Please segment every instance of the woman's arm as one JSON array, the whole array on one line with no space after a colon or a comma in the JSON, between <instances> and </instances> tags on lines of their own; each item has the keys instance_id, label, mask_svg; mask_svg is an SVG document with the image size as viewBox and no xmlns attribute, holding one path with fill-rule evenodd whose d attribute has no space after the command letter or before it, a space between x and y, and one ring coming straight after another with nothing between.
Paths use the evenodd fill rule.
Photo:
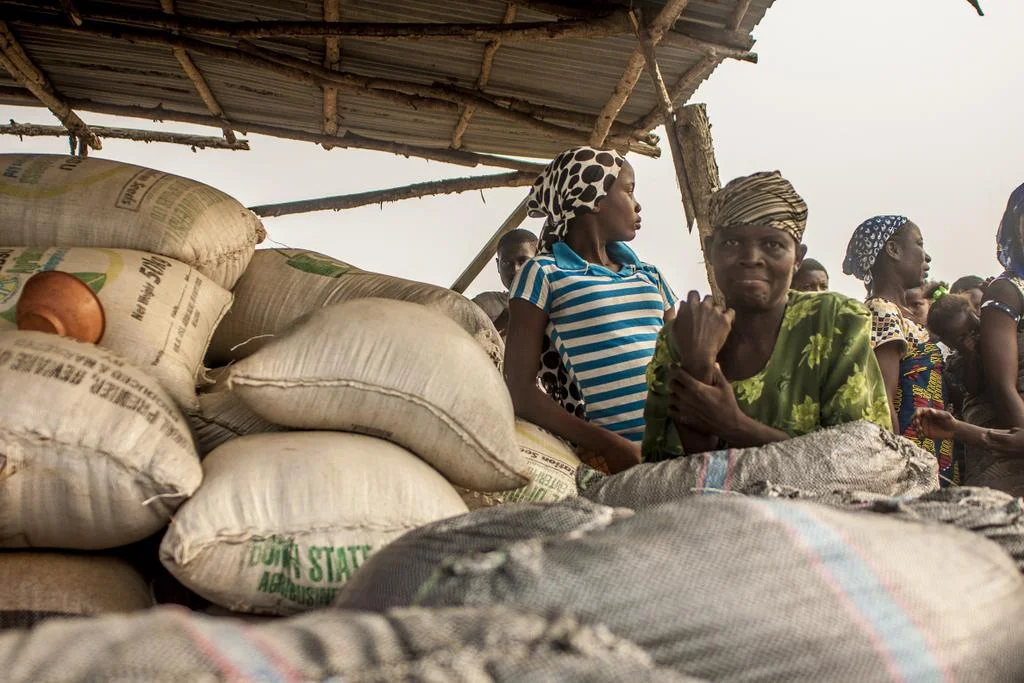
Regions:
<instances>
[{"instance_id":1,"label":"woman's arm","mask_svg":"<svg viewBox=\"0 0 1024 683\"><path fill-rule=\"evenodd\" d=\"M903 354L903 344L893 341L877 346L874 351L882 378L888 400L890 416L892 423L892 428L895 433L900 434L898 414L895 405L896 395L899 388L900 376L900 361Z\"/></svg>"},{"instance_id":2,"label":"woman's arm","mask_svg":"<svg viewBox=\"0 0 1024 683\"><path fill-rule=\"evenodd\" d=\"M568 413L540 389L536 381L543 339L549 318L544 311L522 299L511 299L510 304L510 321L505 353L505 377L515 410L516 415L605 458L610 470L615 473L640 462L640 446L620 436Z\"/></svg>"},{"instance_id":3,"label":"woman's arm","mask_svg":"<svg viewBox=\"0 0 1024 683\"><path fill-rule=\"evenodd\" d=\"M981 313L981 328L980 351L986 385L1002 427L1024 427L1024 402L1017 390L1018 360L1017 321L1010 315L1019 316L1021 312L1020 295L1011 283L1000 280L990 285L986 293L986 301ZM987 305L991 301L997 305Z\"/></svg>"}]
</instances>

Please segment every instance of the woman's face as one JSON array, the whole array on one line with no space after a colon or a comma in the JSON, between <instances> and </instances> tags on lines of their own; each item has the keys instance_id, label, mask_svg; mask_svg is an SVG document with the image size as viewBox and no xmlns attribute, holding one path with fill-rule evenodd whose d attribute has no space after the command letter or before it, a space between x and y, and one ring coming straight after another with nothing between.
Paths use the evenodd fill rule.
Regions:
<instances>
[{"instance_id":1,"label":"woman's face","mask_svg":"<svg viewBox=\"0 0 1024 683\"><path fill-rule=\"evenodd\" d=\"M931 258L925 250L923 237L918 226L912 222L908 222L889 240L899 248L894 256L897 273L905 289L914 289L922 286L927 279Z\"/></svg>"},{"instance_id":2,"label":"woman's face","mask_svg":"<svg viewBox=\"0 0 1024 683\"><path fill-rule=\"evenodd\" d=\"M750 310L766 310L785 302L796 269L806 248L799 244L787 233L774 227L762 225L749 225L722 229L714 234L711 244L710 256L716 279L724 295L727 306L737 311Z\"/></svg>"},{"instance_id":3,"label":"woman's face","mask_svg":"<svg viewBox=\"0 0 1024 683\"><path fill-rule=\"evenodd\" d=\"M608 241L633 241L641 225L640 211L641 207L634 197L635 185L635 176L633 168L628 162L624 162L622 167L614 182L608 190L608 194L598 202L595 214L604 239Z\"/></svg>"}]
</instances>

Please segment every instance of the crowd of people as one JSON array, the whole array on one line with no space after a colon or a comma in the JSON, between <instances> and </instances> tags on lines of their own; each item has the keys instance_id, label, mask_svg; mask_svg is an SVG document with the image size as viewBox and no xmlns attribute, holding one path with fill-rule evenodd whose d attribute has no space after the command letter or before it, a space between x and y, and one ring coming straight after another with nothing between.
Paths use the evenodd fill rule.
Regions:
<instances>
[{"instance_id":1,"label":"crowd of people","mask_svg":"<svg viewBox=\"0 0 1024 683\"><path fill-rule=\"evenodd\" d=\"M761 172L733 180L711 196L705 253L721 291L721 301L694 291L679 301L657 267L641 260L628 245L641 227L634 169L617 151L579 147L564 151L549 164L529 192L529 214L546 219L539 238L524 229L511 232L499 242L496 263L507 292L489 292L475 298L506 339L505 376L517 415L572 442L587 461L615 473L633 465L726 448L753 447L864 419L904 436L936 457L942 485L977 485L1024 495L1024 215L1024 184L1011 195L996 237L1001 273L993 278L966 276L949 285L930 281L924 230L904 215L879 215L864 221L852 231L842 271L864 282L867 297L861 302L829 290L829 272L820 262L807 257L803 238L809 210L804 200L779 172Z\"/></svg>"}]
</instances>

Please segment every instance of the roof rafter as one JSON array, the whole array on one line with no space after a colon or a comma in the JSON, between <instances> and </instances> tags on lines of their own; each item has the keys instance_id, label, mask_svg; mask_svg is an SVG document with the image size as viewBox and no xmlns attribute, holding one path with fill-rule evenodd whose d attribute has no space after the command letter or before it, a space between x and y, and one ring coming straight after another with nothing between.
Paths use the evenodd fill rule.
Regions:
<instances>
[{"instance_id":1,"label":"roof rafter","mask_svg":"<svg viewBox=\"0 0 1024 683\"><path fill-rule=\"evenodd\" d=\"M201 149L206 148L236 150L249 150L248 140L228 141L222 137L195 135L116 127L92 126L91 131L104 138L123 139L144 142L168 143L184 145ZM31 124L21 124L12 120L9 124L0 124L0 134L23 137L66 137L72 133L64 126L51 126Z\"/></svg>"},{"instance_id":2,"label":"roof rafter","mask_svg":"<svg viewBox=\"0 0 1024 683\"><path fill-rule=\"evenodd\" d=\"M73 153L77 140L77 152L83 156L87 155L88 147L98 150L102 148L102 143L98 136L78 116L64 98L54 87L46 76L32 61L22 48L5 22L0 21L0 63L9 73L13 79L28 90L51 111L71 134Z\"/></svg>"},{"instance_id":3,"label":"roof rafter","mask_svg":"<svg viewBox=\"0 0 1024 683\"><path fill-rule=\"evenodd\" d=\"M681 76L669 90L669 95L673 108L678 107L686 93L706 78L722 60L716 52L711 52L695 65ZM643 117L633 124L637 131L649 130L659 125L665 120L661 105L654 107Z\"/></svg>"},{"instance_id":4,"label":"roof rafter","mask_svg":"<svg viewBox=\"0 0 1024 683\"><path fill-rule=\"evenodd\" d=\"M501 44L501 40L496 38L489 42L484 50L479 74L476 84L476 89L482 92L488 83L495 56ZM452 135L451 147L458 150L462 145L462 138L468 128L471 119L476 110L474 105L465 105L462 109L460 116ZM517 11L515 3L508 2L506 6L502 22L504 24L512 23Z\"/></svg>"},{"instance_id":5,"label":"roof rafter","mask_svg":"<svg viewBox=\"0 0 1024 683\"><path fill-rule=\"evenodd\" d=\"M739 0L727 24L727 28L731 30L736 30L741 26L752 3L752 0Z\"/></svg>"},{"instance_id":6,"label":"roof rafter","mask_svg":"<svg viewBox=\"0 0 1024 683\"><path fill-rule=\"evenodd\" d=\"M329 135L336 135L338 131L338 92L336 87L325 84L322 88L323 94L323 131ZM331 71L340 71L341 58L340 39L335 36L327 36L325 40L325 48L324 67ZM340 0L323 0L323 17L326 22L337 22L341 19Z\"/></svg>"}]
</instances>

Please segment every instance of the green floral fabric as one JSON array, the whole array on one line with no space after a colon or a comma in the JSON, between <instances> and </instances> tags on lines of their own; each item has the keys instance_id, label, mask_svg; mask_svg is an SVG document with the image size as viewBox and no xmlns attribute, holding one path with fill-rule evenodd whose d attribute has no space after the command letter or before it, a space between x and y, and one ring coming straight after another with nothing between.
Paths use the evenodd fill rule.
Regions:
<instances>
[{"instance_id":1,"label":"green floral fabric","mask_svg":"<svg viewBox=\"0 0 1024 683\"><path fill-rule=\"evenodd\" d=\"M884 384L870 343L871 317L864 305L840 294L791 292L782 324L771 357L761 372L732 384L740 409L751 418L793 436L803 435L819 429L864 419L891 430L891 419ZM663 460L685 454L676 429L668 414L668 369L678 358L669 323L660 331L653 359L647 369L648 394L645 409L646 425L642 448L645 461Z\"/></svg>"}]
</instances>

